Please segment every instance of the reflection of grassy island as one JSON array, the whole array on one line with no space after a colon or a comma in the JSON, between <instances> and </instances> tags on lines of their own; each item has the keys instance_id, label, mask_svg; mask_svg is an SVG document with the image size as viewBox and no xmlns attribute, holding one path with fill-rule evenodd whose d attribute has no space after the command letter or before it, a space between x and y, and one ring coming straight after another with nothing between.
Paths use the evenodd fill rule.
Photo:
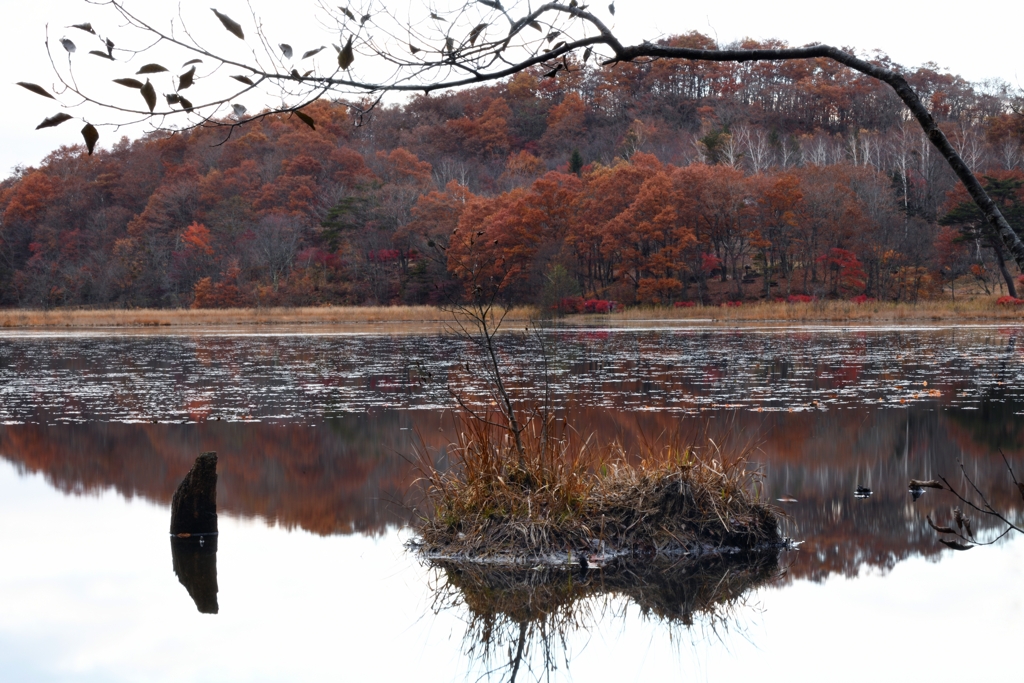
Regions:
<instances>
[{"instance_id":1,"label":"reflection of grassy island","mask_svg":"<svg viewBox=\"0 0 1024 683\"><path fill-rule=\"evenodd\" d=\"M610 562L598 572L576 568L566 571L553 568L536 569L510 568L441 561L434 565L444 573L445 585L434 607L445 608L466 605L473 621L490 630L506 621L511 624L550 622L579 624L584 600L617 595L626 597L640 608L641 614L689 626L702 617L713 621L728 615L729 609L749 591L778 578L782 573L776 552L728 555L705 555L686 563L662 557L642 561L622 558Z\"/></svg>"},{"instance_id":2,"label":"reflection of grassy island","mask_svg":"<svg viewBox=\"0 0 1024 683\"><path fill-rule=\"evenodd\" d=\"M777 552L752 554L708 555L684 563L666 558L613 560L598 573L577 567L568 570L497 567L448 562L434 562L441 579L434 603L435 611L464 609L467 629L464 639L467 656L480 660L486 670L506 669L512 682L520 671L531 671L539 681L544 673L570 662L569 639L572 632L591 629L605 616L626 613L624 599L638 607L643 618L657 619L669 627L689 627L697 622L714 628L728 624L736 606L741 605L746 593L781 576Z\"/></svg>"}]
</instances>

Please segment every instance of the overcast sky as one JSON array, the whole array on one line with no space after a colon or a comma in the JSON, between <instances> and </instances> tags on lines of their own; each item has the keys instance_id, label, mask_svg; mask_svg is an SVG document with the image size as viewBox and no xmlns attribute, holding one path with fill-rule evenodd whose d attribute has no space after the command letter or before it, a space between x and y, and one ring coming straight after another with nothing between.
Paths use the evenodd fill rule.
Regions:
<instances>
[{"instance_id":1,"label":"overcast sky","mask_svg":"<svg viewBox=\"0 0 1024 683\"><path fill-rule=\"evenodd\" d=\"M716 36L722 44L745 37L782 39L794 45L816 42L887 52L896 62L913 67L929 61L975 82L996 77L1018 86L1024 85L1024 3L1019 0L996 0L981 6L951 1L866 0L844 4L805 0L772 3L765 0L736 0L726 3L684 3L677 0L619 0L615 17L608 14L606 0L598 0L591 10L612 23L623 42L635 42L696 30ZM18 81L30 81L49 87L55 82L44 48L45 29L49 22L52 42L63 36L89 37L65 26L89 20L101 31L112 26L109 15L81 0L0 0L0 43L5 53L6 83L0 83L0 96L5 105L0 112L0 178L17 164L34 165L58 145L79 143L80 120L42 131L33 130L41 120L59 111L57 105L14 85ZM268 1L250 0L274 40L287 40L303 50L332 40L311 22L313 0ZM244 0L182 0L183 12L207 12L212 5L242 21L249 18ZM139 0L125 0L127 5L167 24L177 4ZM141 127L116 132L101 128L101 146L108 145L120 134L139 135ZM385 3L392 8L408 4L410 0ZM431 5L442 6L446 0L432 0Z\"/></svg>"}]
</instances>

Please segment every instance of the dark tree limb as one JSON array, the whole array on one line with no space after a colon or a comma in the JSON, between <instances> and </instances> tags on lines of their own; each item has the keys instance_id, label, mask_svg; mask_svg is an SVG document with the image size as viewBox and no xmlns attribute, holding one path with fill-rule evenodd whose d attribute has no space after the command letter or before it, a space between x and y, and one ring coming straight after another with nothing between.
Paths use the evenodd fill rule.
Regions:
<instances>
[{"instance_id":1,"label":"dark tree limb","mask_svg":"<svg viewBox=\"0 0 1024 683\"><path fill-rule=\"evenodd\" d=\"M955 526L941 526L932 521L930 517L926 516L926 522L936 533L956 536L956 540L939 539L942 543L956 550L965 550L975 545L992 545L1013 531L1024 534L1024 530L1012 522L992 505L967 472L962 460L957 460L963 477L980 502L976 502L953 486L945 477L940 475L939 479L944 483L944 488L948 490L965 506L981 514L995 519L1006 526L996 537L984 542L979 542L974 535L970 520L958 507L953 510ZM1024 497L1024 485L1018 481L1006 456L1000 451L1006 466L1015 485Z\"/></svg>"}]
</instances>

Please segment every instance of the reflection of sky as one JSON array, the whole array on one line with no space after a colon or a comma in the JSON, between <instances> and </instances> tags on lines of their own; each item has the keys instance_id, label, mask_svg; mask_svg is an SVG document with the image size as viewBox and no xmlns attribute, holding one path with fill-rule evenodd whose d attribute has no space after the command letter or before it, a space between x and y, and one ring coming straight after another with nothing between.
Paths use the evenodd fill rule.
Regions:
<instances>
[{"instance_id":1,"label":"reflection of sky","mask_svg":"<svg viewBox=\"0 0 1024 683\"><path fill-rule=\"evenodd\" d=\"M0 461L0 672L10 681L133 681L476 680L481 673L462 656L464 625L456 612L432 613L428 574L402 550L400 532L375 539L359 535L321 537L222 516L218 560L220 615L200 615L171 570L167 509L136 499L129 502L113 493L70 498L53 491L39 475L19 476L14 466ZM571 634L568 645L572 665L554 671L556 680L682 680L854 681L924 676L929 680L1019 680L1019 672L1006 655L1016 651L1024 624L1024 538L1000 546L944 555L939 563L911 558L884 575L866 573L855 579L833 577L820 584L799 581L784 588L759 591L739 613L737 628L706 639L698 628L682 638L662 624L642 621L635 608L614 609L589 633Z\"/></svg>"}]
</instances>

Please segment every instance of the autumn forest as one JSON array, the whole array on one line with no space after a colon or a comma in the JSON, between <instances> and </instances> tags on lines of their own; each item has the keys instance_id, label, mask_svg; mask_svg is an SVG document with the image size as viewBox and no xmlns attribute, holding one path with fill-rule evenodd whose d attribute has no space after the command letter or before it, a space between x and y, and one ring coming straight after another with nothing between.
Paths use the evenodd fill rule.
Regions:
<instances>
[{"instance_id":1,"label":"autumn forest","mask_svg":"<svg viewBox=\"0 0 1024 683\"><path fill-rule=\"evenodd\" d=\"M827 61L733 64L667 60L593 68L574 63L554 74L528 70L501 84L415 98L402 105L381 105L359 118L342 102L317 101L300 116L267 116L240 127L157 133L88 155L82 146L61 147L35 168L19 168L0 184L0 305L10 307L220 307L340 304L442 304L486 292L549 311L581 311L587 302L689 306L771 299L852 298L902 301L959 296L966 291L1016 297L1020 277L950 171L887 86ZM964 159L978 173L1012 225L1024 230L1024 118L1019 115L1020 95L1001 82L972 83L928 65L905 72ZM667 41L677 46L714 47L712 38L694 32Z\"/></svg>"}]
</instances>

